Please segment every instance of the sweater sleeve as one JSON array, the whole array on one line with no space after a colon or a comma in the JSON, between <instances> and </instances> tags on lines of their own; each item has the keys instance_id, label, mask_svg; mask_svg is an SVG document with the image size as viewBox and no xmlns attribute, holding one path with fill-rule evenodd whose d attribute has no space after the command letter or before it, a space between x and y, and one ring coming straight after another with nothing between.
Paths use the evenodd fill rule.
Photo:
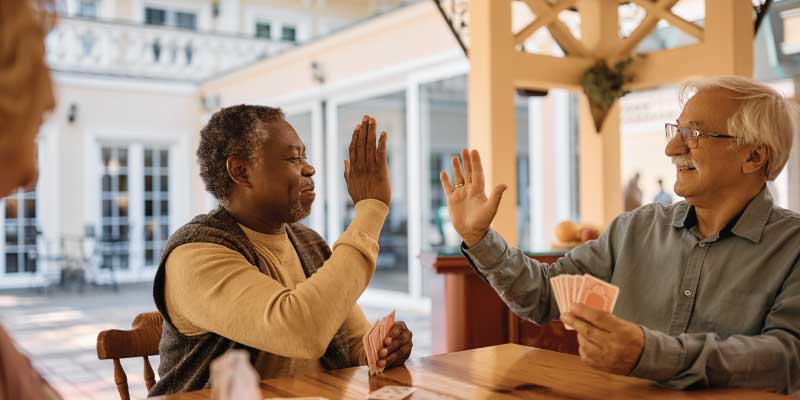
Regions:
<instances>
[{"instance_id":1,"label":"sweater sleeve","mask_svg":"<svg viewBox=\"0 0 800 400\"><path fill-rule=\"evenodd\" d=\"M331 339L346 320L351 319L355 325L360 326L353 315L356 301L368 284L374 272L378 249L378 237L389 208L378 200L365 200L356 204L356 216L351 224L334 245L332 255L319 271L293 289L288 289L274 279L259 272L239 253L223 246L207 243L195 243L179 246L168 257L166 267L165 296L168 313L181 333L192 335L210 331L251 347L285 357L313 359L323 356Z\"/></svg>"}]
</instances>

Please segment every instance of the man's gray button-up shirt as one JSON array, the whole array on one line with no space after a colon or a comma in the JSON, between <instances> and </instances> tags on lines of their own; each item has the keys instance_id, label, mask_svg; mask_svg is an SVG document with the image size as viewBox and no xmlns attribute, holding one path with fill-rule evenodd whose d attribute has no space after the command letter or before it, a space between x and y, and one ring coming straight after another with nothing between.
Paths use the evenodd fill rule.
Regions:
<instances>
[{"instance_id":1,"label":"man's gray button-up shirt","mask_svg":"<svg viewBox=\"0 0 800 400\"><path fill-rule=\"evenodd\" d=\"M800 391L800 274L798 267L800 252L800 216L775 205L766 188L719 234L704 238L698 232L693 208L685 202L673 204L650 204L616 218L600 238L573 249L554 264L541 264L508 245L492 230L475 247L461 247L473 266L496 290L509 307L520 316L543 325L559 314L549 283L550 277L562 274L590 274L619 286L620 291L614 314L626 320L641 324L645 333L645 348L631 375L652 379L676 388L695 386L733 386L763 388L786 393Z\"/></svg>"}]
</instances>

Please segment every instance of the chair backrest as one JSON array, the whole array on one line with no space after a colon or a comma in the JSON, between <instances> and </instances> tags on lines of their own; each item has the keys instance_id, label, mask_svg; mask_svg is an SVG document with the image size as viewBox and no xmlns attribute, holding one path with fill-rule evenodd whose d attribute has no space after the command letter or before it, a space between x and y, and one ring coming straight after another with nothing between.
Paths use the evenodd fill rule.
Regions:
<instances>
[{"instance_id":1,"label":"chair backrest","mask_svg":"<svg viewBox=\"0 0 800 400\"><path fill-rule=\"evenodd\" d=\"M113 360L115 381L121 399L130 400L126 375L119 360L124 358L143 357L144 363L144 373L145 385L149 391L155 383L155 375L149 361L148 356L159 354L159 344L163 319L160 313L156 312L138 314L133 321L131 330L119 330L113 329L100 332L97 338L97 354L99 359L104 360L109 359Z\"/></svg>"}]
</instances>

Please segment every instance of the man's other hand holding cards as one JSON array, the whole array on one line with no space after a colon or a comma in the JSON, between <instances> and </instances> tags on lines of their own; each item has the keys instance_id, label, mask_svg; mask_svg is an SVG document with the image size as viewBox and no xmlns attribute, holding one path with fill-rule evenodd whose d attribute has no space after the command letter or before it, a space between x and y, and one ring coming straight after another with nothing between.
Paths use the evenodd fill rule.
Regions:
<instances>
[{"instance_id":1,"label":"man's other hand holding cards","mask_svg":"<svg viewBox=\"0 0 800 400\"><path fill-rule=\"evenodd\" d=\"M622 319L609 312L596 309L580 303L575 303L570 311L561 316L563 322L572 326L578 332L579 353L582 360L589 366L612 373L623 375L627 375L636 365L644 347L644 333L639 325Z\"/></svg>"},{"instance_id":2,"label":"man's other hand holding cards","mask_svg":"<svg viewBox=\"0 0 800 400\"><path fill-rule=\"evenodd\" d=\"M382 369L385 368L390 368L402 365L410 356L412 348L412 334L403 321L397 321L386 338L384 340L383 347L378 353L378 359L377 366Z\"/></svg>"}]
</instances>

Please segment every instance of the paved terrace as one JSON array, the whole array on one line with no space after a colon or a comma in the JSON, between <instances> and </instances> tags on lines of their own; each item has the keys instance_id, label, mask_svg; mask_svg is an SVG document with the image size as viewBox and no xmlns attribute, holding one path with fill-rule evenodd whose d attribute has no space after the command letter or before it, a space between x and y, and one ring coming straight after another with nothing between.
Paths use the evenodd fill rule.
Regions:
<instances>
[{"instance_id":1,"label":"paved terrace","mask_svg":"<svg viewBox=\"0 0 800 400\"><path fill-rule=\"evenodd\" d=\"M106 287L88 287L82 295L75 290L52 289L46 294L32 290L0 292L0 320L33 362L38 371L67 399L119 399L113 379L113 369L111 360L102 361L97 359L95 346L97 333L109 328L128 329L135 315L156 309L151 299L151 284L123 285L117 293ZM398 318L405 320L414 333L415 343L413 357L423 356L431 353L430 319L428 315L399 312ZM146 399L146 392L142 375L142 363L140 358L123 361L133 399ZM365 314L372 321L388 313L388 309L364 307ZM159 361L156 356L151 362L156 369Z\"/></svg>"}]
</instances>

